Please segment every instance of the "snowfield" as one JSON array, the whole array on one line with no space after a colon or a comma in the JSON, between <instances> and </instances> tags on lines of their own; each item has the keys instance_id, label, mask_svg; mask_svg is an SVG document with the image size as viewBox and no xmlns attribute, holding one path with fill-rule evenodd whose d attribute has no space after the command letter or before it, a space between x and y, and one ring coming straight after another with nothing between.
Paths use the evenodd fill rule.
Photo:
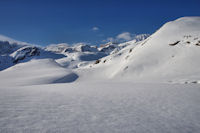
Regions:
<instances>
[{"instance_id":1,"label":"snowfield","mask_svg":"<svg viewBox=\"0 0 200 133\"><path fill-rule=\"evenodd\" d=\"M75 83L63 84L28 86L24 87L0 88L0 132L52 132L87 133L100 132L109 133L125 133L131 133L135 132L142 133L158 133L162 132L167 133L199 133L200 129L200 88L198 84L190 84L186 85L174 84L141 84L126 82L128 83L120 82L87 82L83 83Z\"/></svg>"},{"instance_id":2,"label":"snowfield","mask_svg":"<svg viewBox=\"0 0 200 133\"><path fill-rule=\"evenodd\" d=\"M145 34L137 36L134 40L119 44L111 42L101 46L99 48L85 44L70 46L66 44L51 45L44 48L17 41L4 36L0 36L0 123L0 133L20 132L29 133L102 133L199 133L200 129L200 63L199 59L200 55L200 17L184 17L167 23L163 26L151 36Z\"/></svg>"}]
</instances>

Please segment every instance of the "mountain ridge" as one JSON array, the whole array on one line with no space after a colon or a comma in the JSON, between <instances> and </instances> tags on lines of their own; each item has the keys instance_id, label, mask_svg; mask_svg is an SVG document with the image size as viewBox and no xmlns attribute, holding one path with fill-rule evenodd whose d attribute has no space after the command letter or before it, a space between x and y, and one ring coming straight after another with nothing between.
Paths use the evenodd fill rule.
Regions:
<instances>
[{"instance_id":1,"label":"mountain ridge","mask_svg":"<svg viewBox=\"0 0 200 133\"><path fill-rule=\"evenodd\" d=\"M79 76L79 80L109 80L119 80L139 82L182 82L180 83L200 82L200 73L198 57L200 56L200 17L183 17L165 24L151 36L142 35L137 38L140 38L128 42L117 44L111 42L98 48L97 47L85 44L80 44L75 46L61 45L48 46L45 48L39 48L32 46L26 46L22 47L13 53L5 55L1 55L1 66L3 65L2 60L8 64L7 67L2 67L1 70L5 69L14 65L19 65L15 63L23 63L37 59L46 59L51 58L60 65L60 67L76 72ZM88 73L91 75L88 77Z\"/></svg>"}]
</instances>

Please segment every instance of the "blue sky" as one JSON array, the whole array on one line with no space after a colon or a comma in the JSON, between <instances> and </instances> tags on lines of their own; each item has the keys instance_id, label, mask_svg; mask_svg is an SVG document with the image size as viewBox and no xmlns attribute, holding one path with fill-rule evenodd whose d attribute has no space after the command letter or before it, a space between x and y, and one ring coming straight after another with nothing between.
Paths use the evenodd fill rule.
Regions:
<instances>
[{"instance_id":1,"label":"blue sky","mask_svg":"<svg viewBox=\"0 0 200 133\"><path fill-rule=\"evenodd\" d=\"M99 44L104 43L103 40L107 40L109 38L113 38L115 39L120 36L124 39L129 39L135 34L148 33L152 33L162 26L165 22L170 21L183 16L200 16L200 0L129 0L0 0L0 34L8 36L17 40L24 41L41 45L45 45L53 43L61 43L65 42L71 44L81 42L87 42L93 44Z\"/></svg>"}]
</instances>

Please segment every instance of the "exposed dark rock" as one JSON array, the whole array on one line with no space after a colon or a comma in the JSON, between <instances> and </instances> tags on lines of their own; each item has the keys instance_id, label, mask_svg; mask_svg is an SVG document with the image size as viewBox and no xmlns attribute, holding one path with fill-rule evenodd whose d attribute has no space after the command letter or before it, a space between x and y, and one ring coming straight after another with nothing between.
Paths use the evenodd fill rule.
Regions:
<instances>
[{"instance_id":1,"label":"exposed dark rock","mask_svg":"<svg viewBox=\"0 0 200 133\"><path fill-rule=\"evenodd\" d=\"M180 41L178 41L176 42L168 45L173 46L174 46L178 44Z\"/></svg>"},{"instance_id":2,"label":"exposed dark rock","mask_svg":"<svg viewBox=\"0 0 200 133\"><path fill-rule=\"evenodd\" d=\"M130 48L129 53L131 53L133 49L131 49Z\"/></svg>"},{"instance_id":3,"label":"exposed dark rock","mask_svg":"<svg viewBox=\"0 0 200 133\"><path fill-rule=\"evenodd\" d=\"M197 43L194 45L199 46L200 46L200 43Z\"/></svg>"},{"instance_id":4,"label":"exposed dark rock","mask_svg":"<svg viewBox=\"0 0 200 133\"><path fill-rule=\"evenodd\" d=\"M99 64L101 60L96 60L94 64Z\"/></svg>"},{"instance_id":5,"label":"exposed dark rock","mask_svg":"<svg viewBox=\"0 0 200 133\"><path fill-rule=\"evenodd\" d=\"M190 41L185 42L189 44L190 44Z\"/></svg>"}]
</instances>

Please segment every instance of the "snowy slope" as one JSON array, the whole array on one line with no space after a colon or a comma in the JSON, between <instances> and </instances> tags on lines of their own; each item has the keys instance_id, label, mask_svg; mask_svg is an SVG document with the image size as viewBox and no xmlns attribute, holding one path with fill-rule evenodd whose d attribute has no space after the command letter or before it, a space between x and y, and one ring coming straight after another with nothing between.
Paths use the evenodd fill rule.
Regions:
<instances>
[{"instance_id":1,"label":"snowy slope","mask_svg":"<svg viewBox=\"0 0 200 133\"><path fill-rule=\"evenodd\" d=\"M63 68L57 63L52 59L42 59L38 60L32 60L28 62L24 63L20 63L3 71L0 72L0 81L1 87L4 86L12 86L31 85L45 84L60 83L67 83L75 81L78 77L78 75L71 71Z\"/></svg>"},{"instance_id":2,"label":"snowy slope","mask_svg":"<svg viewBox=\"0 0 200 133\"><path fill-rule=\"evenodd\" d=\"M199 60L200 52L200 17L184 17L171 22L167 23L151 36L137 45L131 45L123 49L117 53L108 57L102 60L102 62L95 66L98 70L104 69L104 77L113 78L121 78L127 80L135 81L140 80L147 80L145 81L154 80L174 81L179 80L182 82L192 82L194 81L199 82L200 78L200 70L199 68L200 64Z\"/></svg>"}]
</instances>

